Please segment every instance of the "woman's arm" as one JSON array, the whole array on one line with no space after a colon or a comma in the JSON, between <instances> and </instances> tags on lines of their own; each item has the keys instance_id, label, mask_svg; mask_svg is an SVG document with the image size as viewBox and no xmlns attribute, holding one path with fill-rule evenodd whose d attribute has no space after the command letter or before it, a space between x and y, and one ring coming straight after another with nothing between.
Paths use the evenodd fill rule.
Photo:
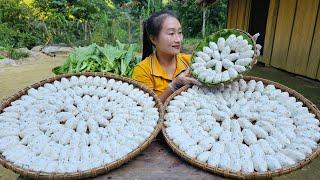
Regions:
<instances>
[{"instance_id":1,"label":"woman's arm","mask_svg":"<svg viewBox=\"0 0 320 180\"><path fill-rule=\"evenodd\" d=\"M166 89L159 97L163 103L164 103L167 98L177 90L183 86L188 84L192 84L201 85L201 83L197 80L192 77L190 77L189 70L188 68L187 70L178 75L177 77L173 79L171 83L169 83L169 85Z\"/></svg>"}]
</instances>

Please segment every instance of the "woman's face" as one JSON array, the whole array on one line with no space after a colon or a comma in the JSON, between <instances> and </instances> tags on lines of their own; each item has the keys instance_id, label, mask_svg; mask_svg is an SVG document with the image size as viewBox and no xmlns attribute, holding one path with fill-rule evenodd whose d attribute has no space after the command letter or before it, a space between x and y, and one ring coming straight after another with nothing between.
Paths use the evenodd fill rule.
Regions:
<instances>
[{"instance_id":1,"label":"woman's face","mask_svg":"<svg viewBox=\"0 0 320 180\"><path fill-rule=\"evenodd\" d=\"M156 47L156 51L170 55L175 55L179 53L180 53L181 47L181 46L183 39L181 24L180 23L176 18L168 16L164 21L162 25L162 28L160 32L158 37L152 38L151 39L151 40Z\"/></svg>"}]
</instances>

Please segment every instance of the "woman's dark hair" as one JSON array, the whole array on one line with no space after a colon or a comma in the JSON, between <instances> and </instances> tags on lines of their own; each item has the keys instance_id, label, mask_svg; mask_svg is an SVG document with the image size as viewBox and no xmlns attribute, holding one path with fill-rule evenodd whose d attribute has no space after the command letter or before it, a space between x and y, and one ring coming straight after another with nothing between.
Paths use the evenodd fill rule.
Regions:
<instances>
[{"instance_id":1,"label":"woman's dark hair","mask_svg":"<svg viewBox=\"0 0 320 180\"><path fill-rule=\"evenodd\" d=\"M162 25L164 21L167 17L173 17L179 20L175 13L169 10L161 10L163 11L156 12L151 15L143 24L143 51L142 60L149 56L149 55L153 53L153 45L150 39L151 35L153 37L158 37L159 34L162 28Z\"/></svg>"}]
</instances>

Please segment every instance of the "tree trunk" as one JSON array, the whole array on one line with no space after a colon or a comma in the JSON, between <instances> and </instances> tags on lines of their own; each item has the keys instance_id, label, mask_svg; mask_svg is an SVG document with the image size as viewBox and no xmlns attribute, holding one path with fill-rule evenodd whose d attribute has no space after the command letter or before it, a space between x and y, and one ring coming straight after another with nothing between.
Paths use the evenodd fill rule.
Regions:
<instances>
[{"instance_id":1,"label":"tree trunk","mask_svg":"<svg viewBox=\"0 0 320 180\"><path fill-rule=\"evenodd\" d=\"M112 19L112 28L111 26L112 31L110 32L115 32L116 31L116 27L114 26L116 25L115 22L116 24L115 19ZM116 38L114 33L111 34L113 34L112 37L112 42L115 43L117 38L117 36Z\"/></svg>"},{"instance_id":2,"label":"tree trunk","mask_svg":"<svg viewBox=\"0 0 320 180\"><path fill-rule=\"evenodd\" d=\"M144 47L142 46L143 44L143 19L140 15L140 37L141 47Z\"/></svg>"},{"instance_id":3,"label":"tree trunk","mask_svg":"<svg viewBox=\"0 0 320 180\"><path fill-rule=\"evenodd\" d=\"M87 40L87 22L85 20L84 25L84 40Z\"/></svg>"},{"instance_id":4,"label":"tree trunk","mask_svg":"<svg viewBox=\"0 0 320 180\"><path fill-rule=\"evenodd\" d=\"M203 39L205 37L205 33L206 19L206 11L207 11L206 7L203 6L202 10L203 8L203 16L202 29L202 33Z\"/></svg>"},{"instance_id":5,"label":"tree trunk","mask_svg":"<svg viewBox=\"0 0 320 180\"><path fill-rule=\"evenodd\" d=\"M130 45L132 39L131 30L131 19L129 15L127 15L128 21L128 41Z\"/></svg>"}]
</instances>

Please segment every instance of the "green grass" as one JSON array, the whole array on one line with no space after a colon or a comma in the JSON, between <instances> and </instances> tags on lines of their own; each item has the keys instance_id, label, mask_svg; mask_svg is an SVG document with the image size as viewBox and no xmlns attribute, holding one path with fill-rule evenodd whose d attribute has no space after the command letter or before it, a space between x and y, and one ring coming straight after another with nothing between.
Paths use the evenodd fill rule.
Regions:
<instances>
[{"instance_id":1,"label":"green grass","mask_svg":"<svg viewBox=\"0 0 320 180\"><path fill-rule=\"evenodd\" d=\"M8 51L9 53L8 58L14 59L17 60L24 58L29 57L29 54L25 52L19 50L12 47L1 47L0 45L0 51ZM0 59L2 59L6 58L5 56L1 55L0 54Z\"/></svg>"},{"instance_id":2,"label":"green grass","mask_svg":"<svg viewBox=\"0 0 320 180\"><path fill-rule=\"evenodd\" d=\"M24 58L29 57L29 54L25 52L20 51L15 49L11 49L10 52L10 58L17 60Z\"/></svg>"}]
</instances>

